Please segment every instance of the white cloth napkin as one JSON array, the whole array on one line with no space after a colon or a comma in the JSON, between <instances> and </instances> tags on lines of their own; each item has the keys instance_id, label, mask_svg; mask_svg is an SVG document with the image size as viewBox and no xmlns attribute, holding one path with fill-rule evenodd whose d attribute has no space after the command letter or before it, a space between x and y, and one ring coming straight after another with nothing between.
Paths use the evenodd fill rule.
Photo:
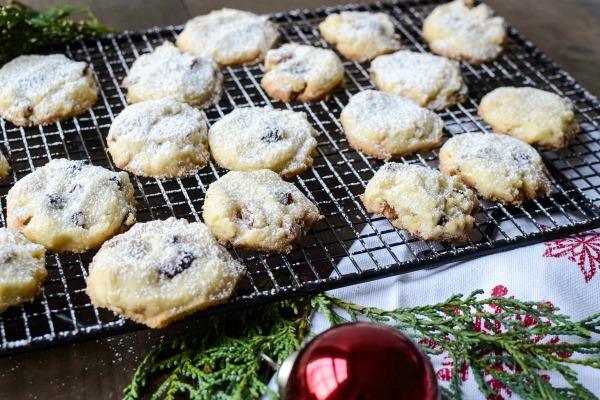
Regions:
<instances>
[{"instance_id":1,"label":"white cloth napkin","mask_svg":"<svg viewBox=\"0 0 600 400\"><path fill-rule=\"evenodd\" d=\"M386 309L419 306L441 302L456 293L468 294L477 289L483 289L486 295L514 296L524 301L548 301L560 308L560 312L571 316L573 320L579 320L600 311L600 232L591 231L564 238L483 257L474 260L452 264L432 270L425 270L355 285L331 291L336 297L362 305L373 306ZM600 371L589 368L575 368L579 374L579 381L595 394L600 397ZM443 355L432 358L439 382L443 385L449 381L452 367L450 359ZM464 375L464 399L483 399L471 374L468 370ZM313 322L313 332L320 333L329 326L323 316L317 315ZM338 266L342 273L356 271L349 259L344 259ZM497 400L517 398L505 389L500 388ZM549 379L553 385L560 386L562 382L560 376L550 375ZM377 255L382 263L391 256L387 250ZM362 244L355 242L350 249L351 254L355 248L362 248ZM370 258L365 258L362 267L369 268Z\"/></svg>"}]
</instances>

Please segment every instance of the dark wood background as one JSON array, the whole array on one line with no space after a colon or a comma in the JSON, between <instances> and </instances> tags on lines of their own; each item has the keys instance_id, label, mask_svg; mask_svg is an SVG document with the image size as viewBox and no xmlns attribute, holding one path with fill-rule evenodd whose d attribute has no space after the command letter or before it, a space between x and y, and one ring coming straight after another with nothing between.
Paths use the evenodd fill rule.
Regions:
<instances>
[{"instance_id":1,"label":"dark wood background","mask_svg":"<svg viewBox=\"0 0 600 400\"><path fill-rule=\"evenodd\" d=\"M187 324L179 324L163 330L145 331L18 355L11 357L0 358L0 399L112 399L121 397L123 388L129 383L137 365L153 346L186 329ZM600 44L600 0L485 0L494 9L593 94L600 97ZM175 25L181 24L191 17L223 7L241 8L258 13L268 13L348 3L340 0L284 0L266 1L216 0L97 0L62 1L47 0L20 0L36 8L48 6L59 2L88 5L102 23L123 30L139 30L156 26ZM354 4L372 2L354 0ZM203 323L197 320L189 324Z\"/></svg>"}]
</instances>

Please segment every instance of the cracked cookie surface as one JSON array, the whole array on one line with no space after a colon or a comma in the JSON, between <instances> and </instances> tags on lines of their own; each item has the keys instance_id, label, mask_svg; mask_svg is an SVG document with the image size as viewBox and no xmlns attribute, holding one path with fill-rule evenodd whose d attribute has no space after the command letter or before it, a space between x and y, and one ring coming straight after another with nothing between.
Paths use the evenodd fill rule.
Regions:
<instances>
[{"instance_id":1,"label":"cracked cookie surface","mask_svg":"<svg viewBox=\"0 0 600 400\"><path fill-rule=\"evenodd\" d=\"M462 102L466 96L467 88L463 81L459 63L446 58L429 54L403 50L392 54L384 55L375 58L371 64L370 70L371 78L377 87L382 91L411 99L423 107L435 110L440 110Z\"/></svg>"},{"instance_id":2,"label":"cracked cookie surface","mask_svg":"<svg viewBox=\"0 0 600 400\"><path fill-rule=\"evenodd\" d=\"M8 161L2 152L0 152L0 179L5 178L8 176L11 170L10 166Z\"/></svg>"},{"instance_id":3,"label":"cracked cookie surface","mask_svg":"<svg viewBox=\"0 0 600 400\"><path fill-rule=\"evenodd\" d=\"M263 169L269 169L287 177L301 173L311 166L317 145L316 138L318 134L308 121L306 113L275 109L268 107L263 108L241 108L235 110L217 122L210 128L208 136L210 150L214 159L220 166L231 170L252 171Z\"/></svg>"},{"instance_id":4,"label":"cracked cookie surface","mask_svg":"<svg viewBox=\"0 0 600 400\"><path fill-rule=\"evenodd\" d=\"M127 232L117 236L106 242L97 253L89 267L89 277L87 281L87 292L95 306L105 308L153 328L161 328L173 321L199 310L227 301L246 269L221 246L203 223L190 223L182 219L170 218L144 223L138 223Z\"/></svg>"},{"instance_id":5,"label":"cracked cookie surface","mask_svg":"<svg viewBox=\"0 0 600 400\"><path fill-rule=\"evenodd\" d=\"M9 191L7 197L7 226L11 229L23 233L29 240L42 245L49 250L59 252L68 251L78 253L100 246L105 240L126 229L135 222L136 212L133 187L126 172L113 172L104 168L87 164L82 161L73 161L65 159L55 159L19 180Z\"/></svg>"},{"instance_id":6,"label":"cracked cookie surface","mask_svg":"<svg viewBox=\"0 0 600 400\"><path fill-rule=\"evenodd\" d=\"M566 147L572 142L579 130L579 126L576 122L572 104L568 101L553 93L529 87L518 88L514 87L502 87L494 90L483 97L479 106L478 113L487 123L491 125L495 132L506 134L515 137L533 145L540 145L551 150L558 150Z\"/></svg>"},{"instance_id":7,"label":"cracked cookie surface","mask_svg":"<svg viewBox=\"0 0 600 400\"><path fill-rule=\"evenodd\" d=\"M270 97L286 102L295 100L311 102L327 99L335 88L344 84L344 70L342 62L332 50L305 45L293 44L288 43L276 49L268 50L265 61L265 67L266 73L261 81L261 86Z\"/></svg>"},{"instance_id":8,"label":"cracked cookie surface","mask_svg":"<svg viewBox=\"0 0 600 400\"><path fill-rule=\"evenodd\" d=\"M457 177L447 177L437 170L417 165L411 165L396 163L388 163L379 169L367 185L362 201L367 211L385 216L395 227L406 230L419 239L435 241L449 241L453 240L466 241L468 232L476 221L474 217L479 208L479 202L471 190L466 187Z\"/></svg>"},{"instance_id":9,"label":"cracked cookie surface","mask_svg":"<svg viewBox=\"0 0 600 400\"><path fill-rule=\"evenodd\" d=\"M81 114L91 108L97 100L99 89L95 81L91 70L86 63L73 61L60 54L51 55L29 55L17 57L0 68L0 116L18 126L46 125Z\"/></svg>"},{"instance_id":10,"label":"cracked cookie surface","mask_svg":"<svg viewBox=\"0 0 600 400\"><path fill-rule=\"evenodd\" d=\"M518 139L506 135L479 133L465 133L453 137L444 144L439 152L440 170L447 175L456 175L466 184L476 189L479 195L487 199L517 206L527 199L531 199L544 194L548 194L552 191L547 172L541 157L533 147Z\"/></svg>"},{"instance_id":11,"label":"cracked cookie surface","mask_svg":"<svg viewBox=\"0 0 600 400\"><path fill-rule=\"evenodd\" d=\"M217 64L211 58L195 55L191 53L181 51L170 42L165 42L152 52L139 57L133 64L122 84L128 90L127 99L130 103L168 98L183 102L197 108L206 108L219 102L223 88L223 76Z\"/></svg>"},{"instance_id":12,"label":"cracked cookie surface","mask_svg":"<svg viewBox=\"0 0 600 400\"><path fill-rule=\"evenodd\" d=\"M185 27L177 39L177 46L181 49L199 55L211 57L221 65L250 64L264 61L265 53L279 41L278 25L270 21L268 15L257 15L249 12L233 9L224 8L212 12L206 15L198 16L187 22Z\"/></svg>"},{"instance_id":13,"label":"cracked cookie surface","mask_svg":"<svg viewBox=\"0 0 600 400\"><path fill-rule=\"evenodd\" d=\"M380 55L390 53L399 50L401 46L400 37L395 31L395 27L390 16L383 13L347 11L329 15L319 26L320 33L327 42L336 46L337 50L346 58L360 62L366 62Z\"/></svg>"},{"instance_id":14,"label":"cracked cookie surface","mask_svg":"<svg viewBox=\"0 0 600 400\"><path fill-rule=\"evenodd\" d=\"M275 173L269 170L262 170L251 172L231 171L210 185L206 195L203 210L203 219L215 235L222 243L231 244L236 247L282 253L289 253L295 245L314 224L323 218L314 204L294 185L283 180Z\"/></svg>"},{"instance_id":15,"label":"cracked cookie surface","mask_svg":"<svg viewBox=\"0 0 600 400\"><path fill-rule=\"evenodd\" d=\"M41 284L47 275L47 271L45 267L45 255L46 251L44 247L30 241L23 235L5 228L0 228L0 313L4 312L9 306L16 306L32 300L41 290Z\"/></svg>"},{"instance_id":16,"label":"cracked cookie surface","mask_svg":"<svg viewBox=\"0 0 600 400\"><path fill-rule=\"evenodd\" d=\"M169 99L162 99L137 103L126 108L118 115L111 126L107 137L108 149L117 167L138 175L163 179L178 178L193 174L208 164L210 157L208 149L207 124L201 112L184 103Z\"/></svg>"},{"instance_id":17,"label":"cracked cookie surface","mask_svg":"<svg viewBox=\"0 0 600 400\"><path fill-rule=\"evenodd\" d=\"M443 121L438 115L408 99L374 90L367 90L352 96L347 106L342 110L340 118L346 136L351 146L356 149L374 157L387 160L419 151L439 147L442 140Z\"/></svg>"},{"instance_id":18,"label":"cracked cookie surface","mask_svg":"<svg viewBox=\"0 0 600 400\"><path fill-rule=\"evenodd\" d=\"M464 60L475 65L496 59L504 49L506 41L505 19L494 15L490 7L484 4L473 7L471 1L457 0L452 2L438 6L432 12L424 21L422 34L434 53L458 60Z\"/></svg>"}]
</instances>

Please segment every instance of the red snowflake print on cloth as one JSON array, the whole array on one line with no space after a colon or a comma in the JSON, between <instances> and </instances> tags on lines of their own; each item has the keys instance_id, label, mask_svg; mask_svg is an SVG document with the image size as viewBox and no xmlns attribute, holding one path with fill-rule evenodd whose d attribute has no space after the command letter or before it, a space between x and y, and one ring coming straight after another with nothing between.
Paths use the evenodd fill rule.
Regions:
<instances>
[{"instance_id":1,"label":"red snowflake print on cloth","mask_svg":"<svg viewBox=\"0 0 600 400\"><path fill-rule=\"evenodd\" d=\"M489 372L484 371L483 376L485 380L495 391L497 395L488 397L488 400L505 400L512 397L512 392L508 389L499 381L493 378ZM445 352L438 356L442 357L441 363L441 367L437 369L436 374L438 378L441 382L448 382L452 380L454 364L452 358ZM481 317L476 317L474 321L474 331L492 335L498 332L502 332L504 329L500 322L495 321L492 326ZM509 373L520 372L520 368L508 366L498 360L490 367L498 371ZM505 297L508 295L508 289L502 285L498 285L491 290L490 295ZM524 326L529 327L536 325L538 322L530 316L519 316L514 317L517 320L522 321ZM541 342L542 340L546 343L559 343L559 337L555 336L548 338L536 336L532 338L535 343ZM421 339L418 343L433 350L440 348L439 344L428 339ZM464 382L468 380L469 376L469 369L465 364L458 372L460 380ZM497 357L501 356L503 352L499 350L481 353L479 357ZM497 314L503 311L497 306L490 305L488 311ZM540 375L544 379L548 380L551 378L546 375ZM570 357L570 354L565 354L560 357ZM445 337L445 340L453 340L449 337ZM508 298L514 298L513 295ZM553 303L546 302L550 305Z\"/></svg>"},{"instance_id":2,"label":"red snowflake print on cloth","mask_svg":"<svg viewBox=\"0 0 600 400\"><path fill-rule=\"evenodd\" d=\"M592 279L600 268L600 233L593 231L588 231L575 234L565 238L558 239L545 243L546 249L543 255L544 257L561 258L566 258L570 261L576 263L579 267L584 277L586 284Z\"/></svg>"}]
</instances>

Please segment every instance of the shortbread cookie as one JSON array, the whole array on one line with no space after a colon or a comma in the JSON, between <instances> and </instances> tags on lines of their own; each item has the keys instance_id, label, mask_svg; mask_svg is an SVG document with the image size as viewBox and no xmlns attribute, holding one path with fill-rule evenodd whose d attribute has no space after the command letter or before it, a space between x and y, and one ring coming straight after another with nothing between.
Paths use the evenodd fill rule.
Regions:
<instances>
[{"instance_id":1,"label":"shortbread cookie","mask_svg":"<svg viewBox=\"0 0 600 400\"><path fill-rule=\"evenodd\" d=\"M122 86L128 89L127 99L130 103L167 98L187 103L193 107L204 108L216 104L222 95L223 77L218 66L212 59L181 51L170 42L165 42L151 53L143 55L133 63L128 75L124 80Z\"/></svg>"},{"instance_id":2,"label":"shortbread cookie","mask_svg":"<svg viewBox=\"0 0 600 400\"><path fill-rule=\"evenodd\" d=\"M354 148L374 157L387 160L419 151L439 147L442 140L443 121L436 113L420 106L412 101L395 95L372 90L368 90L352 96L348 104L341 112L340 120L349 143Z\"/></svg>"},{"instance_id":3,"label":"shortbread cookie","mask_svg":"<svg viewBox=\"0 0 600 400\"><path fill-rule=\"evenodd\" d=\"M422 35L429 44L431 49L434 53L458 60L464 60L475 65L496 59L504 49L506 41L506 32L504 19L498 16L493 16L493 11L486 4L481 4L475 7L469 1L457 0L450 3L438 6L433 11L424 21Z\"/></svg>"},{"instance_id":4,"label":"shortbread cookie","mask_svg":"<svg viewBox=\"0 0 600 400\"><path fill-rule=\"evenodd\" d=\"M472 228L479 207L479 203L474 193L455 177L448 177L436 170L417 165L409 165L397 163L388 163L379 169L367 185L362 201L366 208L370 212L384 215L395 227L406 230L413 235L422 240L438 241L466 240L468 231Z\"/></svg>"},{"instance_id":5,"label":"shortbread cookie","mask_svg":"<svg viewBox=\"0 0 600 400\"><path fill-rule=\"evenodd\" d=\"M344 69L341 61L337 55L331 50L304 45L294 44L285 44L279 48L267 51L265 66L266 73L261 81L261 85L270 97L286 102L297 100L310 102L328 98L335 87L344 85Z\"/></svg>"},{"instance_id":6,"label":"shortbread cookie","mask_svg":"<svg viewBox=\"0 0 600 400\"><path fill-rule=\"evenodd\" d=\"M540 195L552 193L551 186L548 177L548 173L540 156L534 148L519 139L503 135L479 133L466 133L452 137L444 144L439 153L440 170L447 175L456 175L466 184L476 189L479 195L487 199L513 205L518 206L526 199L530 199Z\"/></svg>"},{"instance_id":7,"label":"shortbread cookie","mask_svg":"<svg viewBox=\"0 0 600 400\"><path fill-rule=\"evenodd\" d=\"M7 198L7 224L9 228L22 233L30 240L56 252L69 251L78 253L97 247L110 237L126 229L135 222L136 211L135 207L134 190L126 172L116 173L101 167L86 164L82 161L73 161L65 159L55 159L21 179L9 190Z\"/></svg>"},{"instance_id":8,"label":"shortbread cookie","mask_svg":"<svg viewBox=\"0 0 600 400\"><path fill-rule=\"evenodd\" d=\"M47 275L47 271L45 267L45 248L28 240L25 236L5 228L0 228L0 313L3 313L8 307L18 305L33 300L34 296L40 292L42 283Z\"/></svg>"},{"instance_id":9,"label":"shortbread cookie","mask_svg":"<svg viewBox=\"0 0 600 400\"><path fill-rule=\"evenodd\" d=\"M245 270L216 240L205 225L199 222L190 223L182 219L169 218L163 221L154 221L136 224L132 229L107 241L98 252L90 265L87 283L87 292L95 306L105 308L153 328L161 328L172 322L196 311L225 302L233 293Z\"/></svg>"},{"instance_id":10,"label":"shortbread cookie","mask_svg":"<svg viewBox=\"0 0 600 400\"><path fill-rule=\"evenodd\" d=\"M231 171L210 185L206 194L203 210L203 219L212 232L222 243L231 244L235 247L283 253L289 253L293 247L316 222L323 218L314 204L299 190L292 184L284 181L275 173L269 170L261 170L252 172Z\"/></svg>"},{"instance_id":11,"label":"shortbread cookie","mask_svg":"<svg viewBox=\"0 0 600 400\"><path fill-rule=\"evenodd\" d=\"M224 8L204 15L196 17L187 22L185 28L179 36L176 43L180 49L196 54L213 58L216 62L222 65L227 65L262 62L267 51L273 47L279 40L278 25L270 21L268 16L232 9Z\"/></svg>"},{"instance_id":12,"label":"shortbread cookie","mask_svg":"<svg viewBox=\"0 0 600 400\"><path fill-rule=\"evenodd\" d=\"M454 105L463 101L467 92L467 88L462 79L460 68L458 62L430 54L407 51L399 51L393 54L378 56L371 64L370 70L371 78L377 87L382 91L408 98L429 109L438 110Z\"/></svg>"},{"instance_id":13,"label":"shortbread cookie","mask_svg":"<svg viewBox=\"0 0 600 400\"><path fill-rule=\"evenodd\" d=\"M287 177L301 173L311 166L317 145L316 138L318 134L308 121L305 113L286 110L278 110L270 108L244 108L235 110L213 125L210 129L208 134L211 153L216 162L222 167L233 170L250 171L262 169L269 169Z\"/></svg>"},{"instance_id":14,"label":"shortbread cookie","mask_svg":"<svg viewBox=\"0 0 600 400\"><path fill-rule=\"evenodd\" d=\"M124 169L138 175L159 178L159 179L184 177L194 173L208 164L210 157L208 150L207 124L201 112L184 103L169 99L161 99L143 102L128 106L114 121L107 136L108 149L117 167Z\"/></svg>"},{"instance_id":15,"label":"shortbread cookie","mask_svg":"<svg viewBox=\"0 0 600 400\"><path fill-rule=\"evenodd\" d=\"M346 58L360 62L366 62L380 55L395 52L401 48L400 36L396 34L393 22L389 15L382 13L348 11L337 14L331 14L319 25L320 33L327 42L336 46L337 50Z\"/></svg>"},{"instance_id":16,"label":"shortbread cookie","mask_svg":"<svg viewBox=\"0 0 600 400\"><path fill-rule=\"evenodd\" d=\"M7 160L4 155L0 152L0 179L5 178L7 177L10 172L11 169L9 164Z\"/></svg>"},{"instance_id":17,"label":"shortbread cookie","mask_svg":"<svg viewBox=\"0 0 600 400\"><path fill-rule=\"evenodd\" d=\"M89 66L84 62L75 62L60 54L52 55L32 55L20 56L6 64L0 69L0 116L18 126L30 126L38 124L46 125L81 114L93 106L97 99L99 90Z\"/></svg>"},{"instance_id":18,"label":"shortbread cookie","mask_svg":"<svg viewBox=\"0 0 600 400\"><path fill-rule=\"evenodd\" d=\"M567 147L573 140L579 130L579 125L574 119L574 111L570 102L553 93L529 87L518 88L512 87L500 87L483 96L477 113L497 132L510 135L529 143L543 146L548 149L555 150Z\"/></svg>"}]
</instances>

